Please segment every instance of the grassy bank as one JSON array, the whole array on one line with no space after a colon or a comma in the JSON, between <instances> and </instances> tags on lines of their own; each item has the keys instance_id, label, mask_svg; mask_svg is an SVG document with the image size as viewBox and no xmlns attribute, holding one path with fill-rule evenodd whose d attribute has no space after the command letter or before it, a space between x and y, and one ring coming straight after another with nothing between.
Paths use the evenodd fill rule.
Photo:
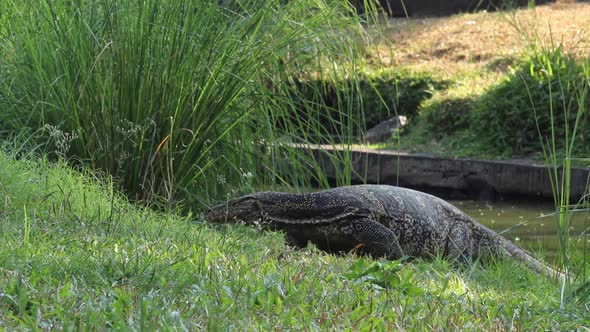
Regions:
<instances>
[{"instance_id":1,"label":"grassy bank","mask_svg":"<svg viewBox=\"0 0 590 332\"><path fill-rule=\"evenodd\" d=\"M581 157L588 155L590 124L586 113L590 103L587 93L589 87L587 83L590 73L587 61L579 61L565 54L561 48L535 51L525 57L512 67L511 71L495 85L489 87L479 95L470 95L467 90L462 94L438 95L421 104L419 114L411 127L407 128L402 144L406 148L416 151L432 149L436 153L451 155L494 159L501 158L529 158L541 160L543 146L554 135L553 148L561 150L568 144L564 137L573 134L575 144L571 148L573 154Z\"/></svg>"},{"instance_id":2,"label":"grassy bank","mask_svg":"<svg viewBox=\"0 0 590 332\"><path fill-rule=\"evenodd\" d=\"M240 226L212 228L202 223L199 216L182 216L172 213L159 213L131 204L114 190L112 183L104 179L99 182L91 173L80 174L63 165L53 165L43 161L19 160L0 153L0 190L4 198L1 215L0 252L1 275L0 318L3 328L58 329L141 329L172 328L194 330L217 330L250 328L269 329L352 330L385 329L436 330L443 329L500 330L578 329L590 324L588 308L577 304L560 311L556 284L508 260L485 266L455 266L445 261L379 262L347 256L343 257L330 256L312 249L296 251L285 248L281 235Z\"/></svg>"},{"instance_id":3,"label":"grassy bank","mask_svg":"<svg viewBox=\"0 0 590 332\"><path fill-rule=\"evenodd\" d=\"M444 18L392 20L384 36L395 45L388 58L384 42L378 58L374 53L374 61L384 61L405 68L438 74L452 82L447 89L436 92L418 107L418 117L406 132L401 142L402 148L411 151L436 153L446 155L485 158L530 158L541 161L543 140L552 135L552 130L561 137L574 126L579 109L583 115L589 104L587 96L588 58L585 49L590 40L585 28L589 23L586 13L590 12L590 5L581 3L564 4L559 3L508 12L465 14ZM580 157L587 155L588 117L584 114L578 121L577 143L572 153ZM558 138L556 148L563 148L563 140Z\"/></svg>"}]
</instances>

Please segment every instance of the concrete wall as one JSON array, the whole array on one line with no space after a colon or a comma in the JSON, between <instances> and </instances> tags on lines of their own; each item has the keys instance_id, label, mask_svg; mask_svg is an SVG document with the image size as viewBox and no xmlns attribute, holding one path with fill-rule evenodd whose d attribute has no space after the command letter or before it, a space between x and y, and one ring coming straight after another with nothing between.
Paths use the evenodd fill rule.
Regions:
<instances>
[{"instance_id":1,"label":"concrete wall","mask_svg":"<svg viewBox=\"0 0 590 332\"><path fill-rule=\"evenodd\" d=\"M512 6L528 6L529 0L514 0L510 1L504 0L378 0L379 4L386 10L390 16L397 16L402 17L409 16L413 17L418 16L439 16L484 9L492 10L506 6L507 3L512 3ZM535 4L540 4L554 2L551 0L537 0Z\"/></svg>"},{"instance_id":2,"label":"concrete wall","mask_svg":"<svg viewBox=\"0 0 590 332\"><path fill-rule=\"evenodd\" d=\"M352 167L357 174L353 177L353 182L397 185L427 192L447 198L475 199L486 200L538 199L549 200L553 198L547 167L539 165L494 161L442 158L427 156L396 154L392 152L358 151L352 151ZM590 169L574 169L572 173L571 190L572 199L577 200L584 194L590 174ZM313 148L308 150L320 164L330 179L334 179L338 165L334 165L326 153L317 148Z\"/></svg>"}]
</instances>

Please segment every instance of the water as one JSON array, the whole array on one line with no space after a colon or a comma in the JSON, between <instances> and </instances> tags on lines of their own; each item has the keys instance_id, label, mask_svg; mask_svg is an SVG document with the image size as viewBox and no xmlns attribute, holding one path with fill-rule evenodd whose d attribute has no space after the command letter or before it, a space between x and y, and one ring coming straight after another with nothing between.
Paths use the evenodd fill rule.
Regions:
<instances>
[{"instance_id":1,"label":"water","mask_svg":"<svg viewBox=\"0 0 590 332\"><path fill-rule=\"evenodd\" d=\"M549 256L555 256L558 246L558 235L557 220L554 214L554 207L550 204L541 203L537 204L527 203L514 204L502 202L460 201L449 201L454 205L484 225L494 230L523 248L536 252L541 252ZM588 251L590 248L590 211L575 213L570 226L570 238L576 241L577 246L583 250L585 242Z\"/></svg>"}]
</instances>

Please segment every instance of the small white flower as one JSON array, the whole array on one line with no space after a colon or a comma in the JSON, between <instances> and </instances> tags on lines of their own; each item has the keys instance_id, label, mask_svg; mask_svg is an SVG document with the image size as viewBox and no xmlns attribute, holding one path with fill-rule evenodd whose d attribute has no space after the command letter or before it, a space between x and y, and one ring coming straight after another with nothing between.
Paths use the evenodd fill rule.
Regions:
<instances>
[{"instance_id":1,"label":"small white flower","mask_svg":"<svg viewBox=\"0 0 590 332\"><path fill-rule=\"evenodd\" d=\"M171 311L169 314L169 318L172 320L179 320L180 318L180 313L177 311Z\"/></svg>"},{"instance_id":2,"label":"small white flower","mask_svg":"<svg viewBox=\"0 0 590 332\"><path fill-rule=\"evenodd\" d=\"M217 179L218 183L223 185L224 184L226 183L226 179L224 175L220 174L218 176L217 174Z\"/></svg>"}]
</instances>

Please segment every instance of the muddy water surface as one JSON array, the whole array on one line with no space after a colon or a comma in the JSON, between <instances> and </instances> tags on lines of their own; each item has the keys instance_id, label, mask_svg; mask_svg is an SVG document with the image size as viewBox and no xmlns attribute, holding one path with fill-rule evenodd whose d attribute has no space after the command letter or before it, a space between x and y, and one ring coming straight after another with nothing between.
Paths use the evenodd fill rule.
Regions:
<instances>
[{"instance_id":1,"label":"muddy water surface","mask_svg":"<svg viewBox=\"0 0 590 332\"><path fill-rule=\"evenodd\" d=\"M507 238L524 248L537 252L542 252L549 256L554 256L558 246L558 229L553 205L544 203L538 204L527 203L515 204L503 202L459 201L449 201L454 205L484 225L500 233ZM571 238L577 241L578 247L583 248L584 242L590 251L590 235L588 235L590 224L590 212L580 212L574 214L570 227Z\"/></svg>"}]
</instances>

